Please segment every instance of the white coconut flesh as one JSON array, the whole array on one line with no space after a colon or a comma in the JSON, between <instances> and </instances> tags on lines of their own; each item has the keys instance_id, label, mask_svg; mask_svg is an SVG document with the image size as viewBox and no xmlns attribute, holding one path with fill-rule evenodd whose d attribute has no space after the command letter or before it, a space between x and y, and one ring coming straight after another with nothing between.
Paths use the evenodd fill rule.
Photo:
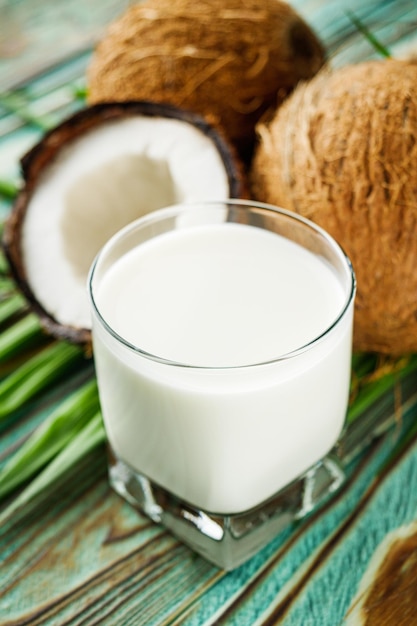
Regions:
<instances>
[{"instance_id":1,"label":"white coconut flesh","mask_svg":"<svg viewBox=\"0 0 417 626\"><path fill-rule=\"evenodd\" d=\"M90 266L100 248L115 232L128 223L156 209L185 201L220 200L229 197L229 185L224 163L214 143L193 125L176 119L139 116L109 122L100 125L60 150L59 155L41 176L30 201L22 229L22 253L28 282L38 302L61 324L90 329L91 325L86 283Z\"/></svg>"}]
</instances>

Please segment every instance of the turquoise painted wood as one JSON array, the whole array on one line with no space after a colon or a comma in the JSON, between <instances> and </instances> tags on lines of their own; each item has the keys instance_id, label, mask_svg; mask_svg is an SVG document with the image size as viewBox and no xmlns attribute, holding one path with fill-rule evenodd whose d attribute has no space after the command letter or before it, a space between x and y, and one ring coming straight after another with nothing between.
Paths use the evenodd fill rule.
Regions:
<instances>
[{"instance_id":1,"label":"turquoise painted wood","mask_svg":"<svg viewBox=\"0 0 417 626\"><path fill-rule=\"evenodd\" d=\"M374 441L349 467L349 480L321 509L302 522L286 529L257 555L233 572L225 573L202 559L116 496L108 487L105 448L101 445L55 483L54 488L20 510L0 527L0 625L61 625L102 624L119 626L166 625L207 626L211 624L307 626L341 626L361 579L374 552L388 532L417 518L417 440L405 438L417 419L417 375L412 374L399 407L392 389L383 411L394 422L388 433ZM124 2L94 3L103 8L95 21L83 2L65 3L67 14L91 29L60 44L59 29L65 31L66 24L56 2L36 3L38 14L24 12L29 2L3 3L0 13L2 28L9 15L23 42L25 33L37 33L21 53L18 48L0 60L0 89L18 95L26 110L25 119L5 105L0 105L0 179L9 179L19 184L19 158L41 135L44 129L29 118L33 115L52 125L84 105L75 95L77 87L84 85L84 72L90 56L88 47L105 21L124 8ZM417 47L417 4L413 1L293 0L292 4L319 33L335 65L377 56L371 46L353 27L345 11L354 11L393 53L401 55ZM68 393L93 375L91 364L84 362L68 372L0 426L0 464L6 460ZM5 217L11 204L3 198L0 208ZM36 67L26 63L36 53ZM0 364L6 370L19 362ZM42 73L32 78L32 71L41 69ZM43 34L55 28L54 37ZM400 407L401 419L395 422Z\"/></svg>"}]
</instances>

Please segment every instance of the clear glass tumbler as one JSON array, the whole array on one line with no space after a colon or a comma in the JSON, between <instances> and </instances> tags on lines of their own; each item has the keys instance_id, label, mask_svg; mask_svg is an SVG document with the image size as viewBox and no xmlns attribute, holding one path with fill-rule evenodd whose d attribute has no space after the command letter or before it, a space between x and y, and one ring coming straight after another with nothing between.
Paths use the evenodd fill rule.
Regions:
<instances>
[{"instance_id":1,"label":"clear glass tumbler","mask_svg":"<svg viewBox=\"0 0 417 626\"><path fill-rule=\"evenodd\" d=\"M153 520L163 524L188 545L225 570L235 568L274 537L285 525L309 512L343 481L343 470L332 452L344 427L349 394L355 277L350 262L340 247L323 229L293 213L256 202L234 200L173 206L149 214L121 230L101 249L89 276L94 356L103 416L109 444L109 476L114 489Z\"/></svg>"}]
</instances>

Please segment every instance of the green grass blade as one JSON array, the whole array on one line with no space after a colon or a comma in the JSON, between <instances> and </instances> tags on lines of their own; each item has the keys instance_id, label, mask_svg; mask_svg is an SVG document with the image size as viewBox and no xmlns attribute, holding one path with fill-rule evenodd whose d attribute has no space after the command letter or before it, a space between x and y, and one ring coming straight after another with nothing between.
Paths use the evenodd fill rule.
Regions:
<instances>
[{"instance_id":1,"label":"green grass blade","mask_svg":"<svg viewBox=\"0 0 417 626\"><path fill-rule=\"evenodd\" d=\"M45 468L3 511L0 515L0 524L4 523L18 510L54 484L57 479L64 475L66 471L73 467L86 455L105 441L105 433L101 415L98 411L87 424L71 441Z\"/></svg>"},{"instance_id":2,"label":"green grass blade","mask_svg":"<svg viewBox=\"0 0 417 626\"><path fill-rule=\"evenodd\" d=\"M366 353L354 353L352 357L352 373L357 379L361 379L368 374L374 371L377 366L378 362L378 357L376 354Z\"/></svg>"},{"instance_id":3,"label":"green grass blade","mask_svg":"<svg viewBox=\"0 0 417 626\"><path fill-rule=\"evenodd\" d=\"M15 315L24 311L27 307L26 301L22 295L17 293L0 302L0 322L1 324L7 321Z\"/></svg>"},{"instance_id":4,"label":"green grass blade","mask_svg":"<svg viewBox=\"0 0 417 626\"><path fill-rule=\"evenodd\" d=\"M377 52L382 56L386 58L392 57L389 51L362 22L354 13L350 11L346 11L346 15L359 32L361 32Z\"/></svg>"},{"instance_id":5,"label":"green grass blade","mask_svg":"<svg viewBox=\"0 0 417 626\"><path fill-rule=\"evenodd\" d=\"M30 109L30 104L26 98L22 94L17 91L9 92L3 93L0 97L0 104L10 112L20 117L24 121L39 127L43 131L48 131L53 125L53 120L46 115L41 116L37 116L32 113Z\"/></svg>"},{"instance_id":6,"label":"green grass blade","mask_svg":"<svg viewBox=\"0 0 417 626\"><path fill-rule=\"evenodd\" d=\"M2 287L2 295L6 292L16 291L16 285L11 277L8 263L4 254L0 247L0 276L2 280L3 284L5 288Z\"/></svg>"},{"instance_id":7,"label":"green grass blade","mask_svg":"<svg viewBox=\"0 0 417 626\"><path fill-rule=\"evenodd\" d=\"M8 359L14 356L30 346L38 344L46 338L40 326L38 318L34 315L28 315L19 320L0 334L0 362L4 362Z\"/></svg>"},{"instance_id":8,"label":"green grass blade","mask_svg":"<svg viewBox=\"0 0 417 626\"><path fill-rule=\"evenodd\" d=\"M1 262L1 254L0 256L0 305L3 305L3 303L17 295L23 300L24 300L23 296L19 294L14 281L9 277L5 268L6 271L2 271Z\"/></svg>"},{"instance_id":9,"label":"green grass blade","mask_svg":"<svg viewBox=\"0 0 417 626\"><path fill-rule=\"evenodd\" d=\"M14 200L18 192L18 189L16 185L11 181L3 179L0 179L0 194L4 199L9 200Z\"/></svg>"},{"instance_id":10,"label":"green grass blade","mask_svg":"<svg viewBox=\"0 0 417 626\"><path fill-rule=\"evenodd\" d=\"M80 100L85 101L87 97L88 93L86 85L73 85L73 92L74 98Z\"/></svg>"},{"instance_id":11,"label":"green grass blade","mask_svg":"<svg viewBox=\"0 0 417 626\"><path fill-rule=\"evenodd\" d=\"M0 498L6 496L14 489L33 476L62 450L65 446L69 444L79 432L99 409L97 385L94 379L74 392L49 415L45 420L22 445L3 467L0 471Z\"/></svg>"},{"instance_id":12,"label":"green grass blade","mask_svg":"<svg viewBox=\"0 0 417 626\"><path fill-rule=\"evenodd\" d=\"M412 372L417 370L417 357L413 356L404 366L399 369L395 369L376 379L363 384L356 398L349 408L347 418L347 423L351 423L357 419L379 399L386 393L393 390L394 385L399 384L402 378L406 376Z\"/></svg>"},{"instance_id":13,"label":"green grass blade","mask_svg":"<svg viewBox=\"0 0 417 626\"><path fill-rule=\"evenodd\" d=\"M42 390L49 386L71 367L84 356L82 349L74 345L62 342L57 342L44 348L0 382L0 419L7 417L14 411L20 408Z\"/></svg>"}]
</instances>

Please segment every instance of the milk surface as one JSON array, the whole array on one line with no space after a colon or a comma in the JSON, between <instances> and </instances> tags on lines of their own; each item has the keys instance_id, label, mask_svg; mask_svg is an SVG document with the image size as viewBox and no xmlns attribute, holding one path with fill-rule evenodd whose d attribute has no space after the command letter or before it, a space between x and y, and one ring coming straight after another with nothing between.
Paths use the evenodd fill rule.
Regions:
<instances>
[{"instance_id":1,"label":"milk surface","mask_svg":"<svg viewBox=\"0 0 417 626\"><path fill-rule=\"evenodd\" d=\"M325 261L282 237L254 227L236 224L195 226L161 235L131 250L108 270L95 291L95 302L106 323L129 344L166 362L161 362L129 348L107 333L96 317L93 321L94 350L104 419L110 442L116 454L133 468L188 502L211 512L228 513L244 511L265 500L320 459L333 446L343 426L349 389L352 310L346 312L341 322L312 348L285 360L278 358L309 344L331 327L343 310L348 297L335 273Z\"/></svg>"},{"instance_id":2,"label":"milk surface","mask_svg":"<svg viewBox=\"0 0 417 626\"><path fill-rule=\"evenodd\" d=\"M97 294L97 301L103 317L120 336L140 349L162 358L191 365L216 367L245 365L272 360L305 345L323 333L335 320L343 306L344 294L336 276L330 267L306 250L282 237L263 230L238 224L202 226L172 232L148 241L121 258L109 271Z\"/></svg>"}]
</instances>

